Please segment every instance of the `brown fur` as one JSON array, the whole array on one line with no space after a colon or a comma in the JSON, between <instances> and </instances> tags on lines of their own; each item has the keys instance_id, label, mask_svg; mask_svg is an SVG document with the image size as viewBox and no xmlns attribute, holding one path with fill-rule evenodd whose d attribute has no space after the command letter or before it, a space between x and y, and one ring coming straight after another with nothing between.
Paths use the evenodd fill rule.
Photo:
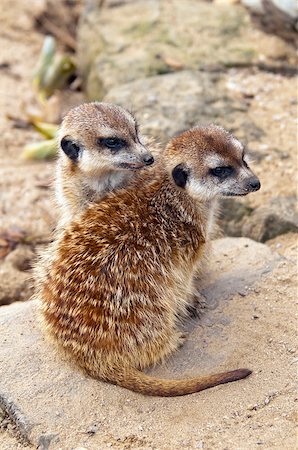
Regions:
<instances>
[{"instance_id":1,"label":"brown fur","mask_svg":"<svg viewBox=\"0 0 298 450\"><path fill-rule=\"evenodd\" d=\"M242 195L256 189L248 188L248 180L256 179L243 160L243 149L233 137L220 128L211 126L206 128L195 128L172 140L167 147L160 164L137 175L127 188L110 193L98 204L93 204L63 232L49 253L51 260L50 268L39 284L37 295L41 300L41 309L44 326L48 334L83 368L92 376L147 395L174 396L189 394L220 384L244 378L252 372L246 368L229 372L186 380L161 380L142 374L142 370L163 360L179 347L183 339L178 327L179 320L187 315L187 307L191 304L194 290L193 279L205 255L211 229L212 206L216 198L234 189L234 195ZM220 182L211 175L207 162L220 158L234 167L233 179ZM177 186L180 182L174 175L173 169L180 165L188 172L185 186ZM206 185L210 187L211 193L206 191Z\"/></svg>"}]
</instances>

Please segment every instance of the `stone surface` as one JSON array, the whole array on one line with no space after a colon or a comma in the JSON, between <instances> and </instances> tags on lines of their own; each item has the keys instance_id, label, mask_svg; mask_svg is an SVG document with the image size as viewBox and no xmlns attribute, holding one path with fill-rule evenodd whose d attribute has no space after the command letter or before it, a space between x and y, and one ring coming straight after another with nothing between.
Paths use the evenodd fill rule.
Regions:
<instances>
[{"instance_id":1,"label":"stone surface","mask_svg":"<svg viewBox=\"0 0 298 450\"><path fill-rule=\"evenodd\" d=\"M256 448L252 446L242 447L243 431L240 419L234 423L233 417L246 418L248 406L263 394L264 382L268 391L274 386L279 389L284 380L268 381L268 374L260 375L262 365L265 342L260 344L258 336L254 336L250 325L252 312L259 300L253 297L256 285L267 280L271 273L281 262L281 258L266 246L247 239L224 238L215 242L209 275L200 287L207 301L207 308L200 321L194 320L188 325L190 333L185 345L168 361L152 371L160 377L186 377L244 366L252 368L255 372L250 378L186 397L168 399L144 397L121 388L88 378L57 355L49 343L45 342L37 323L35 302L29 302L2 307L0 311L0 408L8 420L14 424L14 432L21 442L28 442L43 449L78 448L94 449L118 448L141 449L195 448L198 442L205 441L206 447L212 449L212 429L225 430L231 426L236 427L232 448ZM253 349L257 345L262 347L257 350ZM256 442L252 437L250 444Z\"/></svg>"},{"instance_id":2,"label":"stone surface","mask_svg":"<svg viewBox=\"0 0 298 450\"><path fill-rule=\"evenodd\" d=\"M243 7L237 5L217 4L215 8L210 2L191 0L164 2L157 0L141 0L126 2L99 2L95 0L89 0L82 18L78 35L78 60L79 68L84 80L87 93L90 99L102 99L103 95L113 87L138 79L185 69L205 69L249 65L259 62L258 50L262 47L262 63L268 63L291 60L295 57L293 49L288 48L284 42L278 38L271 36L271 45L267 45L268 36L263 46L264 34L253 27L250 23L249 16Z\"/></svg>"},{"instance_id":3,"label":"stone surface","mask_svg":"<svg viewBox=\"0 0 298 450\"><path fill-rule=\"evenodd\" d=\"M20 245L9 254L1 265L0 268L0 305L4 305L9 304L15 301L20 301L27 300L32 295L32 285L28 281L30 277L28 271L34 256L34 254L30 247L24 245Z\"/></svg>"},{"instance_id":4,"label":"stone surface","mask_svg":"<svg viewBox=\"0 0 298 450\"><path fill-rule=\"evenodd\" d=\"M253 208L249 207L244 201L240 201L234 198L228 198L220 200L220 211L219 224L224 234L224 235L238 237L242 236L242 232L243 220L248 218L253 212Z\"/></svg>"},{"instance_id":5,"label":"stone surface","mask_svg":"<svg viewBox=\"0 0 298 450\"><path fill-rule=\"evenodd\" d=\"M240 0L250 11L255 22L263 29L270 33L277 35L290 42L297 45L298 39L298 6L296 0L288 0L284 1L276 0Z\"/></svg>"},{"instance_id":6,"label":"stone surface","mask_svg":"<svg viewBox=\"0 0 298 450\"><path fill-rule=\"evenodd\" d=\"M266 204L256 209L249 217L245 217L242 229L242 234L260 242L265 242L270 239L272 239L279 235L290 232L298 232L298 222L297 199L294 197L276 197Z\"/></svg>"},{"instance_id":7,"label":"stone surface","mask_svg":"<svg viewBox=\"0 0 298 450\"><path fill-rule=\"evenodd\" d=\"M237 136L245 142L255 139L265 133L247 115L248 106L245 101L240 101L228 93L221 78L218 74L211 74L195 71L181 71L177 73L168 74L137 80L111 89L104 99L108 102L113 102L134 111L142 126L141 130L147 135L165 143L173 136L195 125L213 122L218 123L232 131L237 132Z\"/></svg>"},{"instance_id":8,"label":"stone surface","mask_svg":"<svg viewBox=\"0 0 298 450\"><path fill-rule=\"evenodd\" d=\"M233 198L222 200L221 204L222 216L221 225L225 234L231 236L245 236L260 242L265 242L285 233L292 232L298 232L298 222L297 201L296 197L276 197L271 199L265 204L255 209L248 206L245 202L234 199Z\"/></svg>"}]
</instances>

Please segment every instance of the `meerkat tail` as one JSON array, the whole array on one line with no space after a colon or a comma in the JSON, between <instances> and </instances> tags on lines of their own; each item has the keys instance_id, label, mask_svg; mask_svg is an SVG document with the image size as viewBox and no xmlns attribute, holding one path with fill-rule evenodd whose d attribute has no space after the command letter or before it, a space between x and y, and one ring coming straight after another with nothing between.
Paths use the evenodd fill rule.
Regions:
<instances>
[{"instance_id":1,"label":"meerkat tail","mask_svg":"<svg viewBox=\"0 0 298 450\"><path fill-rule=\"evenodd\" d=\"M253 372L248 369L239 369L222 373L182 380L168 380L151 377L136 369L130 368L132 369L127 369L123 372L119 371L113 382L111 379L108 380L131 391L140 393L145 395L167 397L183 396L201 391L219 385L239 380L245 378Z\"/></svg>"}]
</instances>

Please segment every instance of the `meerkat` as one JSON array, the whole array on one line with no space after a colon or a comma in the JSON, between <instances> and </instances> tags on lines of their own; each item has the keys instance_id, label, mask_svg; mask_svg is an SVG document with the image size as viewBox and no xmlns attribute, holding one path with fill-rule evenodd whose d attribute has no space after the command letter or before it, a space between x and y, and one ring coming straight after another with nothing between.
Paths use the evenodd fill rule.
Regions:
<instances>
[{"instance_id":1,"label":"meerkat","mask_svg":"<svg viewBox=\"0 0 298 450\"><path fill-rule=\"evenodd\" d=\"M108 192L125 185L134 175L136 171L154 163L154 158L141 141L136 120L128 111L121 107L113 104L93 102L80 105L70 110L63 120L59 134L59 151L58 166L56 178L56 197L60 212L60 225L64 226L85 209L89 203L98 201Z\"/></svg>"},{"instance_id":2,"label":"meerkat","mask_svg":"<svg viewBox=\"0 0 298 450\"><path fill-rule=\"evenodd\" d=\"M115 384L139 393L155 396L178 396L193 393L221 384L245 378L252 372L247 369L239 369L208 376L179 380L163 380L144 374L143 370L162 361L174 352L183 343L183 336L178 328L180 320L185 316L194 290L193 280L209 241L214 203L218 197L246 195L260 188L260 182L246 163L243 146L233 136L223 129L215 126L193 128L170 141L158 164L136 175L127 187L110 193L98 203L91 204L78 220L74 220L57 240L50 267L37 293L41 301L41 315L45 331L72 359L92 377Z\"/></svg>"}]
</instances>

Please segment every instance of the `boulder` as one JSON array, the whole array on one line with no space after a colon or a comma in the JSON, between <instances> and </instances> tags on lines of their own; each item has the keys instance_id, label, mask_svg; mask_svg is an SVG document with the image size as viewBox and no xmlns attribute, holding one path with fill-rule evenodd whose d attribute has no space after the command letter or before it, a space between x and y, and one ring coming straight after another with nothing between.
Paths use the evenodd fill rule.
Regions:
<instances>
[{"instance_id":1,"label":"boulder","mask_svg":"<svg viewBox=\"0 0 298 450\"><path fill-rule=\"evenodd\" d=\"M262 63L287 62L292 61L295 56L294 49L290 48L281 40L272 36L268 36L257 30L250 23L249 16L245 9L239 5L219 4L215 6L210 2L195 0L171 0L171 2L161 2L157 0L137 0L124 2L89 0L82 15L78 32L78 66L84 81L86 92L90 99L100 100L111 88L138 79L185 69L199 69L208 70L221 67L245 66L258 63L260 59L259 53L262 48Z\"/></svg>"},{"instance_id":2,"label":"boulder","mask_svg":"<svg viewBox=\"0 0 298 450\"><path fill-rule=\"evenodd\" d=\"M225 199L221 199L220 204L220 208L219 225L223 232L227 236L231 236L238 237L242 236L243 231L242 230L244 220L248 220L252 213L253 213L254 209L247 205L246 201L240 201L234 198L227 198Z\"/></svg>"},{"instance_id":3,"label":"boulder","mask_svg":"<svg viewBox=\"0 0 298 450\"><path fill-rule=\"evenodd\" d=\"M31 263L34 257L34 253L30 247L25 245L20 245L6 256L3 262L1 262L0 269L0 305L5 305L17 301L27 300L33 294L32 283L29 281L30 275L29 271L31 267Z\"/></svg>"},{"instance_id":4,"label":"boulder","mask_svg":"<svg viewBox=\"0 0 298 450\"><path fill-rule=\"evenodd\" d=\"M257 241L264 242L274 238L279 235L289 232L298 232L298 223L297 200L295 197L277 197L272 199L266 204L256 209L249 217L245 217L242 228L242 235L249 237Z\"/></svg>"},{"instance_id":5,"label":"boulder","mask_svg":"<svg viewBox=\"0 0 298 450\"><path fill-rule=\"evenodd\" d=\"M240 201L232 198L221 200L221 208L224 213L222 218L220 224L225 234L229 236L245 236L260 242L265 242L278 236L290 232L298 232L298 223L297 200L295 197L275 197L265 204L255 209L252 208L242 201Z\"/></svg>"},{"instance_id":6,"label":"boulder","mask_svg":"<svg viewBox=\"0 0 298 450\"><path fill-rule=\"evenodd\" d=\"M259 392L254 375L247 379L186 397L174 398L154 398L142 396L121 388L88 377L64 360L44 338L39 328L36 311L37 303L32 301L0 307L1 346L0 351L0 406L2 421L10 424L16 438L22 443L29 443L41 449L79 448L94 449L120 448L139 449L198 448L196 443L204 439L211 445L205 448L214 448L209 434L210 420L218 428L226 428L225 417L234 411L243 414L252 400L251 390ZM247 365L253 369L255 356L252 350L252 336L245 324L249 325L251 317L250 297L254 291L254 285L267 277L281 259L266 246L247 239L224 238L214 242L214 250L210 265L209 275L198 287L206 299L207 308L200 320L193 320L188 325L189 336L184 346L169 360L150 371L160 377L188 377ZM241 445L242 435L237 446Z\"/></svg>"},{"instance_id":7,"label":"boulder","mask_svg":"<svg viewBox=\"0 0 298 450\"><path fill-rule=\"evenodd\" d=\"M222 125L233 132L246 143L265 134L247 115L248 106L245 101L241 102L228 92L219 75L196 71L184 70L179 72L151 77L130 82L111 89L104 99L108 102L116 103L133 111L141 123L141 131L163 143L167 142L173 136L195 125L213 122Z\"/></svg>"},{"instance_id":8,"label":"boulder","mask_svg":"<svg viewBox=\"0 0 298 450\"><path fill-rule=\"evenodd\" d=\"M284 1L276 0L241 0L241 3L245 5L249 10L255 23L256 23L265 31L279 36L291 43L297 45L298 39L298 6L296 0L288 0Z\"/></svg>"}]
</instances>

